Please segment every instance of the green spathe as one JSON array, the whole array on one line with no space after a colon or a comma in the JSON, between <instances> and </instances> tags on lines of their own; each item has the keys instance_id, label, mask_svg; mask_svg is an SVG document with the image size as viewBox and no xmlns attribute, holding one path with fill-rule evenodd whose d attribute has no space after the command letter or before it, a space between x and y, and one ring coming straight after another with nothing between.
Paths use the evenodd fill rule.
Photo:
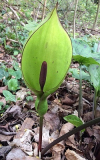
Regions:
<instances>
[{"instance_id":1,"label":"green spathe","mask_svg":"<svg viewBox=\"0 0 100 160\"><path fill-rule=\"evenodd\" d=\"M72 48L71 41L68 35L61 25L58 18L57 14L56 7L55 8L51 13L31 35L24 46L22 58L22 71L24 79L29 88L34 91L38 98L36 105L42 95L41 103L43 98L44 99L50 94L54 92L60 85L65 77L71 62L72 54ZM40 77L41 67L43 63L43 62L47 63L47 70L45 83L43 87L44 88L41 88L40 83Z\"/></svg>"}]
</instances>

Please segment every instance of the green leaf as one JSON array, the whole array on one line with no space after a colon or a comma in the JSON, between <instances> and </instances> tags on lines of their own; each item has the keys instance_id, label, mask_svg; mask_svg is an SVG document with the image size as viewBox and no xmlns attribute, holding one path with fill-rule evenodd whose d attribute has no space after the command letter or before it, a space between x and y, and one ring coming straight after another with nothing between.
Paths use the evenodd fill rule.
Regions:
<instances>
[{"instance_id":1,"label":"green leaf","mask_svg":"<svg viewBox=\"0 0 100 160\"><path fill-rule=\"evenodd\" d=\"M0 102L0 107L3 106L3 102Z\"/></svg>"},{"instance_id":2,"label":"green leaf","mask_svg":"<svg viewBox=\"0 0 100 160\"><path fill-rule=\"evenodd\" d=\"M8 70L9 74L13 76L17 79L21 79L22 75L22 73L20 69L19 68L16 72L14 69L9 68Z\"/></svg>"},{"instance_id":3,"label":"green leaf","mask_svg":"<svg viewBox=\"0 0 100 160\"><path fill-rule=\"evenodd\" d=\"M15 70L18 70L19 68L19 64L15 61L13 61L13 64L12 64Z\"/></svg>"},{"instance_id":4,"label":"green leaf","mask_svg":"<svg viewBox=\"0 0 100 160\"><path fill-rule=\"evenodd\" d=\"M26 97L27 101L33 101L33 97L32 96L28 96Z\"/></svg>"},{"instance_id":5,"label":"green leaf","mask_svg":"<svg viewBox=\"0 0 100 160\"><path fill-rule=\"evenodd\" d=\"M16 91L18 88L18 83L17 79L10 79L8 82L8 89L12 91Z\"/></svg>"},{"instance_id":6,"label":"green leaf","mask_svg":"<svg viewBox=\"0 0 100 160\"><path fill-rule=\"evenodd\" d=\"M20 69L16 71L15 72L15 78L17 79L21 79L22 77L22 73Z\"/></svg>"},{"instance_id":7,"label":"green leaf","mask_svg":"<svg viewBox=\"0 0 100 160\"><path fill-rule=\"evenodd\" d=\"M73 55L78 55L89 58L90 57L92 57L91 48L84 40L76 39L71 38L72 42L73 50Z\"/></svg>"},{"instance_id":8,"label":"green leaf","mask_svg":"<svg viewBox=\"0 0 100 160\"><path fill-rule=\"evenodd\" d=\"M82 120L78 117L74 115L67 115L69 116L65 116L64 119L65 120L71 123L75 126L78 127L82 125L83 125L83 124ZM82 130L82 132L86 131L84 130L86 129Z\"/></svg>"},{"instance_id":9,"label":"green leaf","mask_svg":"<svg viewBox=\"0 0 100 160\"><path fill-rule=\"evenodd\" d=\"M38 23L34 21L32 22L29 21L28 24L25 25L24 28L25 29L29 31L33 31L33 29L35 29L37 27Z\"/></svg>"},{"instance_id":10,"label":"green leaf","mask_svg":"<svg viewBox=\"0 0 100 160\"><path fill-rule=\"evenodd\" d=\"M99 66L99 62L97 61L95 61L97 60L91 57L84 57L80 55L73 55L73 59L76 61L77 61L81 64L83 64L87 66L91 65L92 64L98 64Z\"/></svg>"},{"instance_id":11,"label":"green leaf","mask_svg":"<svg viewBox=\"0 0 100 160\"><path fill-rule=\"evenodd\" d=\"M23 50L22 61L22 70L24 78L25 81L29 88L31 88L37 95L42 93L39 81L40 76L41 66L44 61L46 61L47 65L47 73L46 82L43 89L43 92L48 92L48 95L56 90L62 82L68 70L69 66L71 62L72 54L72 50L71 41L68 35L62 27L58 19L57 13L55 8L47 18L43 21L41 25L37 26L40 27L36 29L27 41L25 46Z\"/></svg>"},{"instance_id":12,"label":"green leaf","mask_svg":"<svg viewBox=\"0 0 100 160\"><path fill-rule=\"evenodd\" d=\"M96 90L96 91L100 91L100 66L94 64L89 66L89 71L91 78L91 82Z\"/></svg>"},{"instance_id":13,"label":"green leaf","mask_svg":"<svg viewBox=\"0 0 100 160\"><path fill-rule=\"evenodd\" d=\"M4 79L9 76L8 72L6 72L4 68L0 68L0 80Z\"/></svg>"},{"instance_id":14,"label":"green leaf","mask_svg":"<svg viewBox=\"0 0 100 160\"><path fill-rule=\"evenodd\" d=\"M25 45L23 50L22 61L22 71L24 79L29 88L34 91L37 96L37 99L35 105L36 109L40 116L41 116L46 113L47 109L48 109L47 100L46 101L47 96L55 91L59 87L66 75L71 62L72 54L72 48L71 41L68 35L64 29L63 28L58 18L56 7L55 7L53 11L42 21L43 22L37 26L28 39Z\"/></svg>"},{"instance_id":15,"label":"green leaf","mask_svg":"<svg viewBox=\"0 0 100 160\"><path fill-rule=\"evenodd\" d=\"M70 72L71 72L73 77L76 79L80 79L79 72L80 72L79 69L73 68L71 68L67 71ZM90 81L90 76L86 71L85 73L82 69L81 73L82 71L82 78L83 80L87 80Z\"/></svg>"},{"instance_id":16,"label":"green leaf","mask_svg":"<svg viewBox=\"0 0 100 160\"><path fill-rule=\"evenodd\" d=\"M87 44L88 43L83 40L77 39L72 39L73 53L73 58L74 60L79 62L81 64L87 65L88 66L92 64L96 64L100 65L99 61L97 60L98 58L97 59L96 54L92 53L92 47L91 47Z\"/></svg>"},{"instance_id":17,"label":"green leaf","mask_svg":"<svg viewBox=\"0 0 100 160\"><path fill-rule=\"evenodd\" d=\"M14 50L14 54L15 56L18 55L19 52L16 50Z\"/></svg>"},{"instance_id":18,"label":"green leaf","mask_svg":"<svg viewBox=\"0 0 100 160\"><path fill-rule=\"evenodd\" d=\"M13 95L10 91L4 90L3 93L4 97L5 95L6 101L11 101L16 102L16 98L15 95Z\"/></svg>"}]
</instances>

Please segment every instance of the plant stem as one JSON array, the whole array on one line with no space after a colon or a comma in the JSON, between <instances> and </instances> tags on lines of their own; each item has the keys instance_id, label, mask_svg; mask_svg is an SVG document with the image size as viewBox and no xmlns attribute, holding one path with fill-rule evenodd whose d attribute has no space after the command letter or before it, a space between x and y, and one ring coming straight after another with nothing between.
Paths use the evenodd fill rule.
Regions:
<instances>
[{"instance_id":1,"label":"plant stem","mask_svg":"<svg viewBox=\"0 0 100 160\"><path fill-rule=\"evenodd\" d=\"M96 112L97 104L97 92L95 88L94 90L94 94L93 107L93 120L96 116Z\"/></svg>"},{"instance_id":2,"label":"plant stem","mask_svg":"<svg viewBox=\"0 0 100 160\"><path fill-rule=\"evenodd\" d=\"M42 156L52 147L61 141L68 138L70 136L77 133L78 132L90 126L95 125L95 124L100 122L100 117L98 118L97 118L86 123L74 129L67 133L55 140L42 150L41 154Z\"/></svg>"},{"instance_id":3,"label":"plant stem","mask_svg":"<svg viewBox=\"0 0 100 160\"><path fill-rule=\"evenodd\" d=\"M39 134L39 144L38 149L39 153L39 157L41 160L41 156L42 144L42 133L43 121L43 116L40 116L40 120L39 125L40 123Z\"/></svg>"},{"instance_id":4,"label":"plant stem","mask_svg":"<svg viewBox=\"0 0 100 160\"><path fill-rule=\"evenodd\" d=\"M78 114L79 119L80 117L83 113L83 109L82 96L82 73L81 64L80 67L80 75L79 73L80 78L79 91L79 103Z\"/></svg>"}]
</instances>

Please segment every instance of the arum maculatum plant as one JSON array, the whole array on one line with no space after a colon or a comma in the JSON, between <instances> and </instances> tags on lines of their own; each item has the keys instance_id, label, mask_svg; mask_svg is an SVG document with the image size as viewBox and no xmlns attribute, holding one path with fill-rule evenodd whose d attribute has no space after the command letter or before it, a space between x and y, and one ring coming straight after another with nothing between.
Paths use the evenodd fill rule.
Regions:
<instances>
[{"instance_id":1,"label":"arum maculatum plant","mask_svg":"<svg viewBox=\"0 0 100 160\"><path fill-rule=\"evenodd\" d=\"M91 125L99 122L100 118L89 122L80 126L73 130L67 133L54 141L44 149L41 152L42 140L42 133L43 117L47 110L48 109L47 98L50 94L57 90L57 89L60 85L65 77L71 62L72 54L72 48L71 41L68 35L64 29L62 27L59 21L57 14L57 4L56 6L52 12L48 15L46 19L44 19L40 25L31 34L26 43L23 49L22 62L22 71L24 79L28 87L36 94L37 98L35 104L36 111L37 111L40 117L40 122L39 143L39 156L41 159L41 154L43 155L54 145L68 137L73 134Z\"/></svg>"},{"instance_id":2,"label":"arum maculatum plant","mask_svg":"<svg viewBox=\"0 0 100 160\"><path fill-rule=\"evenodd\" d=\"M23 50L22 61L22 69L23 77L28 87L36 94L37 98L35 104L36 111L37 111L40 117L40 123L39 144L39 152L41 156L42 135L43 116L47 111L48 107L47 100L47 96L57 90L57 89L61 84L65 77L71 62L72 54L72 48L71 41L68 35L64 29L63 28L58 18L57 13L57 4L53 11L49 14L35 30L31 34L26 43Z\"/></svg>"}]
</instances>

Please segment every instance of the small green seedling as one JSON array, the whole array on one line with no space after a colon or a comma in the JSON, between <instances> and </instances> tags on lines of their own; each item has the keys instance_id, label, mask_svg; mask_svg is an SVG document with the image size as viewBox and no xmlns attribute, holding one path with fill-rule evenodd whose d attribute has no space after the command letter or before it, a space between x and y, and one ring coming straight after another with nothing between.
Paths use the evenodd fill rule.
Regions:
<instances>
[{"instance_id":1,"label":"small green seedling","mask_svg":"<svg viewBox=\"0 0 100 160\"><path fill-rule=\"evenodd\" d=\"M18 88L18 83L17 79L10 79L7 84L8 84L8 89L11 91L16 91L19 87Z\"/></svg>"},{"instance_id":2,"label":"small green seedling","mask_svg":"<svg viewBox=\"0 0 100 160\"><path fill-rule=\"evenodd\" d=\"M89 66L89 71L91 78L91 82L94 88L94 95L93 108L93 118L96 117L97 102L97 100L98 96L99 98L100 86L100 66L98 65L93 64Z\"/></svg>"},{"instance_id":3,"label":"small green seedling","mask_svg":"<svg viewBox=\"0 0 100 160\"><path fill-rule=\"evenodd\" d=\"M6 101L9 101L16 102L16 98L15 95L13 95L10 91L6 90L4 90L3 93L4 97L5 95Z\"/></svg>"},{"instance_id":4,"label":"small green seedling","mask_svg":"<svg viewBox=\"0 0 100 160\"><path fill-rule=\"evenodd\" d=\"M80 73L79 76L80 82L79 97L79 103L78 114L79 118L83 113L83 109L82 98L82 75L83 77L82 72L82 65L85 65L89 67L89 66L93 64L100 65L99 60L100 58L97 57L97 59L94 55L96 54L92 53L92 49L91 48L85 41L79 39L75 40L77 39L72 39L73 51L73 59L76 61L78 61L80 66L79 67L80 72L78 73Z\"/></svg>"},{"instance_id":5,"label":"small green seedling","mask_svg":"<svg viewBox=\"0 0 100 160\"><path fill-rule=\"evenodd\" d=\"M28 101L33 101L33 97L31 96L27 96L26 99Z\"/></svg>"},{"instance_id":6,"label":"small green seedling","mask_svg":"<svg viewBox=\"0 0 100 160\"><path fill-rule=\"evenodd\" d=\"M37 111L40 117L40 121L39 150L40 156L39 156L41 159L41 155L42 135L43 116L46 113L48 109L47 98L50 94L57 90L58 87L60 86L66 75L71 62L72 54L72 49L71 40L59 21L57 14L57 5L52 12L48 15L31 34L26 43L23 50L22 61L22 71L24 79L27 85L37 96L37 98L35 104L36 111Z\"/></svg>"},{"instance_id":7,"label":"small green seedling","mask_svg":"<svg viewBox=\"0 0 100 160\"><path fill-rule=\"evenodd\" d=\"M65 116L64 119L65 120L71 123L76 127L78 127L84 124L82 120L78 117L75 115L67 115L69 116ZM84 129L80 131L82 132L82 133L86 130Z\"/></svg>"}]
</instances>

